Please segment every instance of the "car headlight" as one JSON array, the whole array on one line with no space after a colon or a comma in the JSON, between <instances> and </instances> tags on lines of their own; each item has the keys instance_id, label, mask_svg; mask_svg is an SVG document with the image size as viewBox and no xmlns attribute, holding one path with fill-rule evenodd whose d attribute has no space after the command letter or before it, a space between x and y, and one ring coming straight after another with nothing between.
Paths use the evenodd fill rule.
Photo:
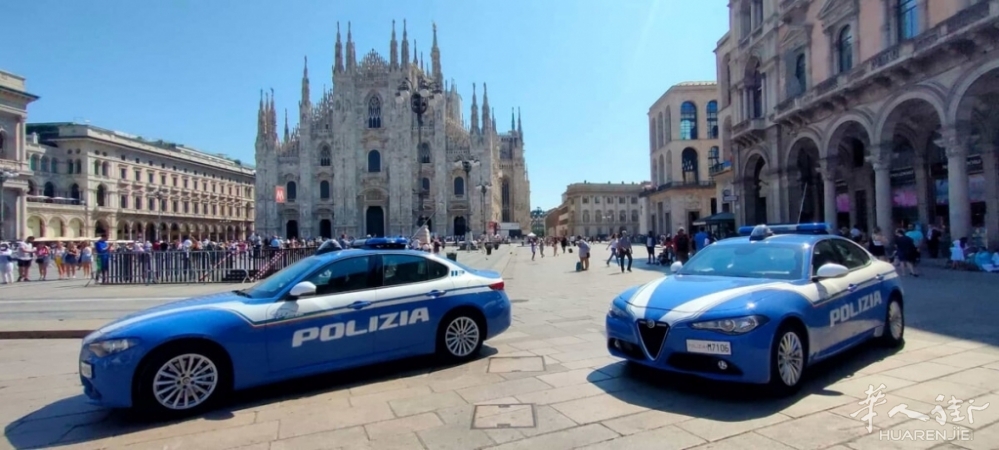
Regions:
<instances>
[{"instance_id":1,"label":"car headlight","mask_svg":"<svg viewBox=\"0 0 999 450\"><path fill-rule=\"evenodd\" d=\"M610 307L608 311L608 316L624 319L626 319L631 316L622 305L618 304L617 302L613 302Z\"/></svg>"},{"instance_id":2,"label":"car headlight","mask_svg":"<svg viewBox=\"0 0 999 450\"><path fill-rule=\"evenodd\" d=\"M102 357L121 352L138 345L138 341L135 339L111 339L92 343L88 345L88 350L98 357Z\"/></svg>"},{"instance_id":3,"label":"car headlight","mask_svg":"<svg viewBox=\"0 0 999 450\"><path fill-rule=\"evenodd\" d=\"M697 322L690 325L694 329L715 331L727 334L743 334L751 331L761 326L767 322L767 317L756 315L741 317L707 321Z\"/></svg>"}]
</instances>

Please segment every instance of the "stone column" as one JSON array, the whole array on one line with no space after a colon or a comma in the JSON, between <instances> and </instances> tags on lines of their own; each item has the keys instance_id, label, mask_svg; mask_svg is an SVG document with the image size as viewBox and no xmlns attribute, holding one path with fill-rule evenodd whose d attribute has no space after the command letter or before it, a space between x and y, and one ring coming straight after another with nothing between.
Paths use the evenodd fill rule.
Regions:
<instances>
[{"instance_id":1,"label":"stone column","mask_svg":"<svg viewBox=\"0 0 999 450\"><path fill-rule=\"evenodd\" d=\"M999 163L996 152L999 151L999 147L989 146L985 146L982 150L981 154L983 165L985 185L985 200L986 208L985 223L988 238L992 242L996 242L999 237Z\"/></svg>"},{"instance_id":2,"label":"stone column","mask_svg":"<svg viewBox=\"0 0 999 450\"><path fill-rule=\"evenodd\" d=\"M875 178L874 194L875 212L876 212L874 226L880 228L885 235L890 235L893 233L892 210L892 197L890 175L891 166L890 163L890 155L885 149L883 154L877 149L872 149L872 162Z\"/></svg>"},{"instance_id":3,"label":"stone column","mask_svg":"<svg viewBox=\"0 0 999 450\"><path fill-rule=\"evenodd\" d=\"M15 220L15 234L17 238L25 238L27 231L27 193L27 189L19 189L17 192L17 196Z\"/></svg>"},{"instance_id":4,"label":"stone column","mask_svg":"<svg viewBox=\"0 0 999 450\"><path fill-rule=\"evenodd\" d=\"M950 228L951 234L954 239L965 237L970 237L971 231L970 201L968 190L968 182L967 163L968 149L967 142L959 137L956 129L944 130L942 142L940 146L946 150L948 165L948 200Z\"/></svg>"},{"instance_id":5,"label":"stone column","mask_svg":"<svg viewBox=\"0 0 999 450\"><path fill-rule=\"evenodd\" d=\"M822 179L823 193L823 219L830 229L835 229L837 224L836 191L835 190L835 160L827 160L820 163L819 173Z\"/></svg>"},{"instance_id":6,"label":"stone column","mask_svg":"<svg viewBox=\"0 0 999 450\"><path fill-rule=\"evenodd\" d=\"M917 207L918 219L920 226L924 228L924 233L929 223L930 211L935 205L935 198L931 198L929 195L930 190L928 185L929 181L926 158L921 156L925 151L925 146L916 150L917 155L913 164L917 196Z\"/></svg>"}]
</instances>

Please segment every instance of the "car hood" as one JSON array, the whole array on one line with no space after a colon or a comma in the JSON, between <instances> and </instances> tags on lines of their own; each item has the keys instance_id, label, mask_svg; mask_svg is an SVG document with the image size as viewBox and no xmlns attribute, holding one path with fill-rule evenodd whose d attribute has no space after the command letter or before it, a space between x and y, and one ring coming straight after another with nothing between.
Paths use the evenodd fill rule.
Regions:
<instances>
[{"instance_id":1,"label":"car hood","mask_svg":"<svg viewBox=\"0 0 999 450\"><path fill-rule=\"evenodd\" d=\"M121 330L128 326L144 320L180 312L191 311L222 304L242 301L247 299L232 292L220 293L186 299L168 303L138 311L119 318L105 325L87 337L84 341L89 341L112 332Z\"/></svg>"},{"instance_id":2,"label":"car hood","mask_svg":"<svg viewBox=\"0 0 999 450\"><path fill-rule=\"evenodd\" d=\"M718 311L742 309L776 290L787 286L787 282L778 280L703 276L669 276L654 281L640 287L628 300L629 310L638 317L655 318L669 316L673 319L698 315L708 310Z\"/></svg>"}]
</instances>

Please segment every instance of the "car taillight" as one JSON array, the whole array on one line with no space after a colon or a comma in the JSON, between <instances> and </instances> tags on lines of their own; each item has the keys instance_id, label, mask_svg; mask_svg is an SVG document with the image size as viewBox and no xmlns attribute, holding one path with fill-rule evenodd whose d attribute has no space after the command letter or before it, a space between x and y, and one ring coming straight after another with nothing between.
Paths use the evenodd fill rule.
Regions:
<instances>
[{"instance_id":1,"label":"car taillight","mask_svg":"<svg viewBox=\"0 0 999 450\"><path fill-rule=\"evenodd\" d=\"M502 281L489 285L489 288L493 290L500 291L504 290L504 283L505 282Z\"/></svg>"}]
</instances>

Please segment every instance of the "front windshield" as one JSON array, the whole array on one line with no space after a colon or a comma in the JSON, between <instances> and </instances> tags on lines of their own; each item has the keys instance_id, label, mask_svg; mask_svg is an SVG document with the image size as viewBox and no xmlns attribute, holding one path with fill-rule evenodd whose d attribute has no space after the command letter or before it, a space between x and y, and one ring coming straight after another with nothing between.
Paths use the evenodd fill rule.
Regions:
<instances>
[{"instance_id":1,"label":"front windshield","mask_svg":"<svg viewBox=\"0 0 999 450\"><path fill-rule=\"evenodd\" d=\"M312 256L295 263L260 281L251 287L241 291L253 298L266 298L275 296L284 289L292 282L315 268L316 257Z\"/></svg>"},{"instance_id":2,"label":"front windshield","mask_svg":"<svg viewBox=\"0 0 999 450\"><path fill-rule=\"evenodd\" d=\"M678 274L683 275L700 275L751 278L762 278L786 280L794 280L802 278L802 269L805 251L804 247L798 246L754 243L743 244L711 245L698 252L687 264L683 265Z\"/></svg>"}]
</instances>

